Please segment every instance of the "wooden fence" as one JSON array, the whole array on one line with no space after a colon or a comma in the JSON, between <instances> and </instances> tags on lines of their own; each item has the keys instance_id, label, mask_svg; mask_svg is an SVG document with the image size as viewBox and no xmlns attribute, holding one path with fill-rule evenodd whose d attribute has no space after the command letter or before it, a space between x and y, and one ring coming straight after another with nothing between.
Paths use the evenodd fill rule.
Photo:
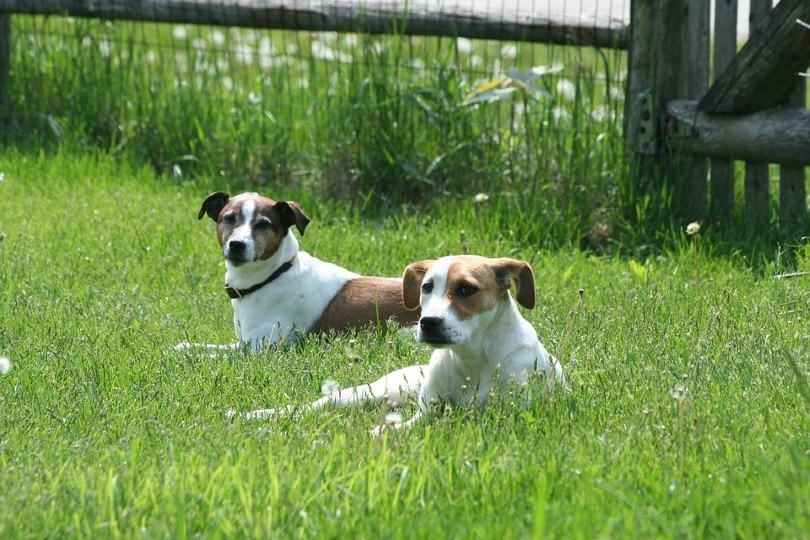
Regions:
<instances>
[{"instance_id":1,"label":"wooden fence","mask_svg":"<svg viewBox=\"0 0 810 540\"><path fill-rule=\"evenodd\" d=\"M715 0L715 27L711 30L708 0L632 0L630 27L617 20L601 19L586 24L509 9L509 3L484 3L485 7L451 5L452 13L431 0L309 0L298 4L280 0L80 0L0 0L0 106L7 90L11 14L17 13L283 29L454 36L473 38L588 45L629 49L626 119L627 152L637 162L652 162L661 170L681 171L671 164L676 154L694 155L688 174L668 179L682 195L675 201L680 214L727 223L734 204L734 160L745 160L745 215L754 221L766 218L769 201L769 163L780 164L780 219L785 225L800 226L807 221L806 166L810 165L810 113L806 109L806 87L800 75L810 64L810 32L797 21L810 21L810 0L782 0L772 10L772 0L750 0L752 28L748 42L738 53L737 0ZM714 35L714 54L710 63L710 38ZM711 88L709 84L712 63L714 75Z\"/></svg>"},{"instance_id":2,"label":"wooden fence","mask_svg":"<svg viewBox=\"0 0 810 540\"><path fill-rule=\"evenodd\" d=\"M780 164L780 220L786 227L801 228L807 221L806 166L810 165L810 113L806 109L806 87L801 73L810 65L810 31L799 23L810 19L810 3L806 0L782 0L772 9L772 0L750 0L751 30L747 43L737 51L737 0L716 0L713 33L709 27L709 2L702 0L633 0L631 7L631 38L627 87L628 151L642 161L652 162L680 177L670 179L670 185L676 188L678 210L697 219L707 218L720 223L727 223L734 204L734 160L745 161L744 214L748 221L761 222L768 217L770 163ZM688 171L673 164L678 152L694 155ZM710 63L710 35L714 36L714 53ZM708 83L712 63L714 76L711 87Z\"/></svg>"}]
</instances>

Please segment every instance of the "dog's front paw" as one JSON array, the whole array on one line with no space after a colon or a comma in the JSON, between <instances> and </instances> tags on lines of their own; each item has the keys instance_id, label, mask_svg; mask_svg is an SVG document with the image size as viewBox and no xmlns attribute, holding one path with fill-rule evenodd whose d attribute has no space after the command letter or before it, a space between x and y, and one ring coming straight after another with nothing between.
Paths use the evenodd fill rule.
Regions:
<instances>
[{"instance_id":1,"label":"dog's front paw","mask_svg":"<svg viewBox=\"0 0 810 540\"><path fill-rule=\"evenodd\" d=\"M246 420L261 420L273 417L278 415L277 409L261 409L245 413L241 416Z\"/></svg>"},{"instance_id":2,"label":"dog's front paw","mask_svg":"<svg viewBox=\"0 0 810 540\"><path fill-rule=\"evenodd\" d=\"M198 358L216 358L225 352L239 349L241 345L239 343L219 345L215 344L196 343L194 342L184 341L177 344L171 348L175 351L184 352Z\"/></svg>"},{"instance_id":3,"label":"dog's front paw","mask_svg":"<svg viewBox=\"0 0 810 540\"><path fill-rule=\"evenodd\" d=\"M228 410L226 413L226 417L232 420L234 419L250 421L255 420L261 420L280 417L289 414L292 410L291 405L286 407L273 409L261 409L252 411L245 413L240 413L234 410Z\"/></svg>"},{"instance_id":4,"label":"dog's front paw","mask_svg":"<svg viewBox=\"0 0 810 540\"><path fill-rule=\"evenodd\" d=\"M173 346L172 349L178 351L183 351L188 350L194 348L195 344L192 343L188 341L183 341Z\"/></svg>"},{"instance_id":5,"label":"dog's front paw","mask_svg":"<svg viewBox=\"0 0 810 540\"><path fill-rule=\"evenodd\" d=\"M400 428L404 425L402 420L402 416L397 412L390 412L384 416L384 423L369 431L370 434L375 437L380 437L385 432L389 430L395 430Z\"/></svg>"}]
</instances>

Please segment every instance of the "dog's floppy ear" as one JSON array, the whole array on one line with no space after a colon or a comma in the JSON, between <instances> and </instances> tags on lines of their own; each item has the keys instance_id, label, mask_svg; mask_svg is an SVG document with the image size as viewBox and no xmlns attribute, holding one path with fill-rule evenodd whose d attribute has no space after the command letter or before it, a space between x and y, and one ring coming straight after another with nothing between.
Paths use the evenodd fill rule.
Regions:
<instances>
[{"instance_id":1,"label":"dog's floppy ear","mask_svg":"<svg viewBox=\"0 0 810 540\"><path fill-rule=\"evenodd\" d=\"M220 191L210 194L203 202L201 208L198 214L198 219L202 219L204 215L208 215L212 220L217 221L219 214L227 203L230 197L227 192Z\"/></svg>"},{"instance_id":2,"label":"dog's floppy ear","mask_svg":"<svg viewBox=\"0 0 810 540\"><path fill-rule=\"evenodd\" d=\"M304 213L296 202L290 201L280 201L276 203L275 207L281 215L283 227L289 228L294 225L303 237L305 229L310 222L309 217Z\"/></svg>"},{"instance_id":3,"label":"dog's floppy ear","mask_svg":"<svg viewBox=\"0 0 810 540\"><path fill-rule=\"evenodd\" d=\"M404 307L409 310L414 310L420 307L421 287L422 281L425 275L434 261L432 260L423 260L408 265L404 271L403 278L402 298Z\"/></svg>"},{"instance_id":4,"label":"dog's floppy ear","mask_svg":"<svg viewBox=\"0 0 810 540\"><path fill-rule=\"evenodd\" d=\"M520 305L527 309L534 309L536 301L534 276L530 266L526 262L508 258L495 259L495 272L497 281L505 288L509 288L513 283L515 287L515 298Z\"/></svg>"}]
</instances>

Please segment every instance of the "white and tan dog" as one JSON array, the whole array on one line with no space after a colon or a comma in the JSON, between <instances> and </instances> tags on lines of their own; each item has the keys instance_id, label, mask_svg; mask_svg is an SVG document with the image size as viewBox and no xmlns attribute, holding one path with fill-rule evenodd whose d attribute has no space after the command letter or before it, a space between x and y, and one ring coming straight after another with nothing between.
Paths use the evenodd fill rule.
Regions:
<instances>
[{"instance_id":1,"label":"white and tan dog","mask_svg":"<svg viewBox=\"0 0 810 540\"><path fill-rule=\"evenodd\" d=\"M425 412L435 405L445 403L454 405L475 404L484 409L492 391L522 390L536 372L542 374L549 389L556 383L564 384L564 375L559 362L549 354L540 342L532 325L521 316L509 290L514 284L516 301L529 310L535 306L534 276L528 263L508 258L491 259L464 255L412 263L405 269L402 289L404 305L410 309L422 308L416 339L435 348L428 365L410 366L393 372L372 383L334 392L298 410L322 407L326 405L348 406L371 400L388 400L393 407L399 405L410 395L418 395L419 412L403 425L410 426ZM288 406L281 409L263 409L244 414L245 419L257 419L296 411L296 407ZM523 406L528 404L531 392L521 391L519 397ZM383 425L374 431L379 433Z\"/></svg>"},{"instance_id":2,"label":"white and tan dog","mask_svg":"<svg viewBox=\"0 0 810 540\"><path fill-rule=\"evenodd\" d=\"M391 318L403 326L415 322L419 316L403 306L400 278L364 277L334 264L325 262L299 250L298 240L290 230L294 226L302 236L310 220L295 202L273 200L254 193L245 193L231 197L227 192L216 192L205 198L197 218L208 216L217 223L217 236L226 265L225 290L232 300L235 332L240 344L248 345L254 351L283 342L294 342L301 333L339 331L374 324L386 325Z\"/></svg>"}]
</instances>

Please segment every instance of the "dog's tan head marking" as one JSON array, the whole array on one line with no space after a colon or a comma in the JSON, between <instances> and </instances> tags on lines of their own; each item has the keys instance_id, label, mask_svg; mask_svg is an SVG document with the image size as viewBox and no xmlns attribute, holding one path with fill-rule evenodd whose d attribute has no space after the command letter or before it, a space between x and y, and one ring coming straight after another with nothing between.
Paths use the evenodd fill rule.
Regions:
<instances>
[{"instance_id":1,"label":"dog's tan head marking","mask_svg":"<svg viewBox=\"0 0 810 540\"><path fill-rule=\"evenodd\" d=\"M451 264L448 270L448 281L447 294L461 300L473 298L480 289L487 288L505 293L511 286L515 285L515 298L520 305L527 309L534 309L536 301L535 284L533 273L527 262L509 258L490 259L474 256L459 257L457 262ZM431 260L423 260L407 265L403 275L403 303L407 309L417 309L420 305L423 280L435 261Z\"/></svg>"},{"instance_id":2,"label":"dog's tan head marking","mask_svg":"<svg viewBox=\"0 0 810 540\"><path fill-rule=\"evenodd\" d=\"M531 310L535 305L534 277L530 267L526 262L508 258L491 259L475 256L444 257L436 261L427 260L414 263L407 267L403 276L403 304L410 309L421 306L422 310L417 339L438 346L464 342L470 338L480 316L491 317L494 313L499 303L509 296L509 288L515 287L515 298L520 305Z\"/></svg>"},{"instance_id":3,"label":"dog's tan head marking","mask_svg":"<svg viewBox=\"0 0 810 540\"><path fill-rule=\"evenodd\" d=\"M266 260L275 253L279 244L293 225L302 236L310 220L294 201L277 201L252 193L245 193L232 197L227 192L215 192L205 199L198 214L198 220L207 215L217 223L217 236L225 257L230 262L237 265L258 260Z\"/></svg>"}]
</instances>

